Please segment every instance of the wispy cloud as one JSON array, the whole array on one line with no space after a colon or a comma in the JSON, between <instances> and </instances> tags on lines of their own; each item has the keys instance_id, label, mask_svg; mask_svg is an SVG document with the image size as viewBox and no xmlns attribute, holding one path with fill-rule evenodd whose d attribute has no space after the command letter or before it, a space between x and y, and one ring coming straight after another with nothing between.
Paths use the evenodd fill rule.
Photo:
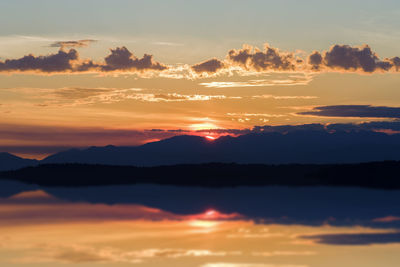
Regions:
<instances>
[{"instance_id":1,"label":"wispy cloud","mask_svg":"<svg viewBox=\"0 0 400 267\"><path fill-rule=\"evenodd\" d=\"M83 39L83 40L57 41L51 44L50 43L50 47L58 47L63 48L78 47L76 48L83 47L87 47L92 43L97 42L97 40L89 39Z\"/></svg>"},{"instance_id":2,"label":"wispy cloud","mask_svg":"<svg viewBox=\"0 0 400 267\"><path fill-rule=\"evenodd\" d=\"M334 105L332 106L324 106L314 107L311 111L299 112L296 114L303 115L317 116L334 117L349 117L372 118L396 118L396 119L400 118L400 107L377 106L365 105Z\"/></svg>"},{"instance_id":3,"label":"wispy cloud","mask_svg":"<svg viewBox=\"0 0 400 267\"><path fill-rule=\"evenodd\" d=\"M41 100L42 102L34 105L43 107L52 106L69 106L88 105L113 103L130 100L133 100L145 102L175 102L198 101L229 100L238 100L243 98L240 96L229 96L221 94L191 94L169 93L152 93L156 90L137 88L102 88L66 87L64 88L51 89L41 88L26 88L4 89L11 92L18 93L35 100Z\"/></svg>"},{"instance_id":4,"label":"wispy cloud","mask_svg":"<svg viewBox=\"0 0 400 267\"><path fill-rule=\"evenodd\" d=\"M125 250L109 247L103 247L97 248L93 246L83 245L56 245L50 246L42 247L42 252L31 256L26 256L14 261L20 263L40 263L51 262L72 263L76 264L83 263L102 263L106 264L117 263L127 263L134 264L156 259L167 259L190 258L223 257L231 255L240 255L240 252L215 251L203 249L190 249L154 248L139 250Z\"/></svg>"},{"instance_id":5,"label":"wispy cloud","mask_svg":"<svg viewBox=\"0 0 400 267\"><path fill-rule=\"evenodd\" d=\"M307 265L301 265L281 264L275 264L255 263L232 263L224 262L221 262L217 263L208 263L201 266L202 267L307 267Z\"/></svg>"},{"instance_id":6,"label":"wispy cloud","mask_svg":"<svg viewBox=\"0 0 400 267\"><path fill-rule=\"evenodd\" d=\"M320 97L316 96L292 96L288 95L284 96L280 95L255 95L257 96L252 96L252 98L267 99L283 100L298 99L305 99L303 100L316 99Z\"/></svg>"},{"instance_id":7,"label":"wispy cloud","mask_svg":"<svg viewBox=\"0 0 400 267\"><path fill-rule=\"evenodd\" d=\"M152 42L151 44L163 46L184 46L184 44L180 43L171 42L159 41L155 41L157 42Z\"/></svg>"},{"instance_id":8,"label":"wispy cloud","mask_svg":"<svg viewBox=\"0 0 400 267\"><path fill-rule=\"evenodd\" d=\"M289 75L285 77L270 77L267 79L257 79L245 81L217 81L200 83L200 85L210 88L223 88L246 87L258 87L281 86L288 86L305 85L309 84L312 80L313 76L304 74L305 75Z\"/></svg>"},{"instance_id":9,"label":"wispy cloud","mask_svg":"<svg viewBox=\"0 0 400 267\"><path fill-rule=\"evenodd\" d=\"M268 251L264 252L253 252L252 255L255 256L266 257L285 256L313 256L317 254L317 252L313 251Z\"/></svg>"}]
</instances>

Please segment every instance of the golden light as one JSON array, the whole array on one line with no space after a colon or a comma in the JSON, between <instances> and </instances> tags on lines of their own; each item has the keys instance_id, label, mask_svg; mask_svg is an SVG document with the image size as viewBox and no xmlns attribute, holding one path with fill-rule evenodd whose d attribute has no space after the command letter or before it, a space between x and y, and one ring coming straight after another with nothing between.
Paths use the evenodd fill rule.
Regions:
<instances>
[{"instance_id":1,"label":"golden light","mask_svg":"<svg viewBox=\"0 0 400 267\"><path fill-rule=\"evenodd\" d=\"M198 220L194 220L189 222L189 225L193 227L204 228L208 229L213 228L219 225L222 222L214 221L210 221Z\"/></svg>"},{"instance_id":2,"label":"golden light","mask_svg":"<svg viewBox=\"0 0 400 267\"><path fill-rule=\"evenodd\" d=\"M192 124L188 127L191 127L189 128L196 131L199 130L216 129L220 128L213 123L207 122L203 122L205 123L198 123Z\"/></svg>"},{"instance_id":3,"label":"golden light","mask_svg":"<svg viewBox=\"0 0 400 267\"><path fill-rule=\"evenodd\" d=\"M216 138L212 136L208 135L204 137L207 139L212 141L217 139Z\"/></svg>"}]
</instances>

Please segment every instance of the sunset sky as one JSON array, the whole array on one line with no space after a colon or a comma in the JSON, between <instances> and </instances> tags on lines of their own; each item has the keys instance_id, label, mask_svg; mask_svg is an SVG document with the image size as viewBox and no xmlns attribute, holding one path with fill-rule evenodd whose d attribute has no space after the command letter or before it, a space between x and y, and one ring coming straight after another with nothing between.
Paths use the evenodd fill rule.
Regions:
<instances>
[{"instance_id":1,"label":"sunset sky","mask_svg":"<svg viewBox=\"0 0 400 267\"><path fill-rule=\"evenodd\" d=\"M40 158L51 153L70 147L113 145L136 145L182 133L205 135L204 129L230 129L250 129L255 126L315 123L384 121L399 120L400 78L400 1L380 1L256 1L219 0L215 1L108 1L96 0L76 1L25 1L19 0L0 2L0 74L0 150L28 157Z\"/></svg>"}]
</instances>

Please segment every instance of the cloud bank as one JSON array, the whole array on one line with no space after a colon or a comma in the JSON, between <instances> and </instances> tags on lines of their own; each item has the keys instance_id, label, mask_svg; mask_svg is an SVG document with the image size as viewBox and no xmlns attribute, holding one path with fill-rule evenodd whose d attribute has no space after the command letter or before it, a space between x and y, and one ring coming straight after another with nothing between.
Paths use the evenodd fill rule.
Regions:
<instances>
[{"instance_id":1,"label":"cloud bank","mask_svg":"<svg viewBox=\"0 0 400 267\"><path fill-rule=\"evenodd\" d=\"M0 61L0 72L10 73L15 72L30 72L50 74L51 73L72 73L95 72L126 72L143 73L149 71L159 71L166 70L167 66L154 60L152 55L144 54L143 58L138 58L125 47L118 47L115 49L110 49L110 54L104 58L104 62L98 62L88 59L84 60L80 59L78 51L74 49L66 51L63 48L67 46L75 46L83 45L79 43L74 44L70 43L66 44L60 43L61 48L57 53L45 55L35 56L31 54L17 59L7 59L4 61Z\"/></svg>"},{"instance_id":2,"label":"cloud bank","mask_svg":"<svg viewBox=\"0 0 400 267\"><path fill-rule=\"evenodd\" d=\"M315 51L305 56L298 52L284 51L266 44L262 49L245 44L241 49L230 49L224 59L212 58L193 65L169 65L154 60L153 55L145 54L140 58L136 56L124 46L110 49L110 54L105 57L103 62L97 62L91 59L81 60L78 52L73 48L86 47L96 40L88 40L62 41L54 42L50 47L60 47L60 51L52 54L37 56L30 54L20 58L0 61L0 72L26 72L47 73L124 72L139 73L164 71L159 77L193 79L207 77L224 73L229 75L236 73L243 75L272 72L307 73L334 72L362 73L366 74L392 72L398 72L400 68L400 57L381 58L368 45L356 46L341 44L335 44L325 51Z\"/></svg>"}]
</instances>

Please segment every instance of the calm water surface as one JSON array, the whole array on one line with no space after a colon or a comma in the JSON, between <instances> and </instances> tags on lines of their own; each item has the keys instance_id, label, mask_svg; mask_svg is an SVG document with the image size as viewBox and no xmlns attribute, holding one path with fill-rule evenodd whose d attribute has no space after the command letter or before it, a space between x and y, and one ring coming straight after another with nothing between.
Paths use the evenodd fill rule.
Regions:
<instances>
[{"instance_id":1,"label":"calm water surface","mask_svg":"<svg viewBox=\"0 0 400 267\"><path fill-rule=\"evenodd\" d=\"M82 188L46 188L10 182L0 182L0 266L110 266L245 267L283 267L308 266L313 267L362 266L399 267L400 256L400 192L350 188L297 188L275 187L253 188L248 187L217 189L143 185Z\"/></svg>"}]
</instances>

